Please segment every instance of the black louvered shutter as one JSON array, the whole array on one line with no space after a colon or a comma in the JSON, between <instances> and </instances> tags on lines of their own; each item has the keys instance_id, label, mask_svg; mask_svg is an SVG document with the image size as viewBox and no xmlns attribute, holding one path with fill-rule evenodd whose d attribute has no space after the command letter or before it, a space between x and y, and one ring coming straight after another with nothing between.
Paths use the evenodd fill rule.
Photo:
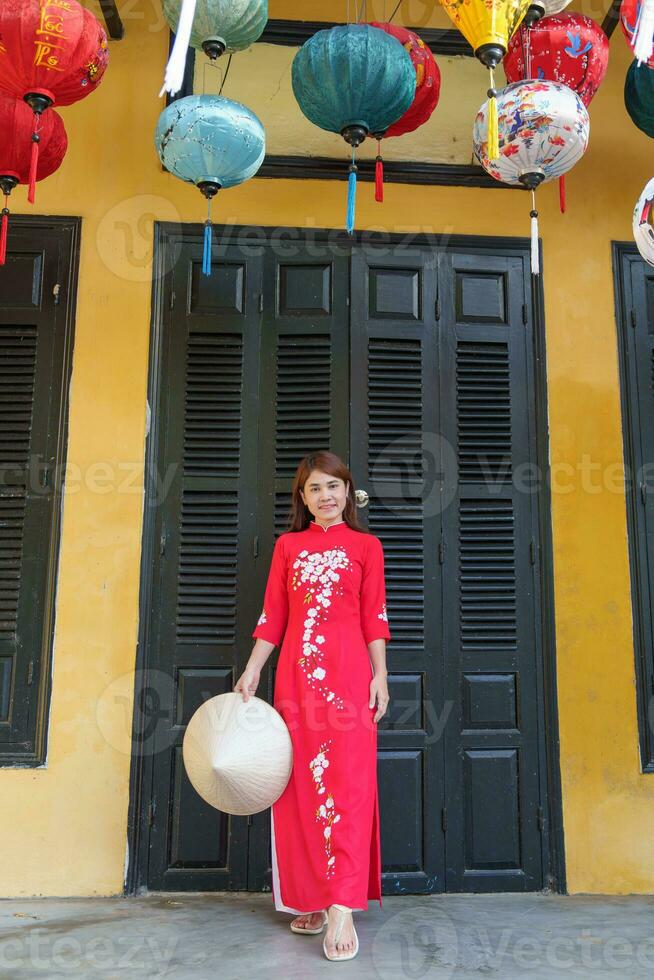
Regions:
<instances>
[{"instance_id":1,"label":"black louvered shutter","mask_svg":"<svg viewBox=\"0 0 654 980\"><path fill-rule=\"evenodd\" d=\"M296 242L288 247L282 241L266 249L263 303L259 437L259 539L255 594L262 598L275 539L287 526L292 479L301 457L314 450L329 449L346 458L349 429L348 394L348 257L326 246L309 248ZM254 816L251 829L250 888L271 887L269 813ZM272 702L278 650L270 657L259 694Z\"/></svg>"},{"instance_id":2,"label":"black louvered shutter","mask_svg":"<svg viewBox=\"0 0 654 980\"><path fill-rule=\"evenodd\" d=\"M287 249L281 244L266 250L262 354L261 413L259 455L261 467L261 520L263 565L271 555L275 537L286 528L292 479L300 459L311 450L329 449L346 457L349 430L347 361L348 357L348 258L324 246L309 250L296 243Z\"/></svg>"},{"instance_id":3,"label":"black louvered shutter","mask_svg":"<svg viewBox=\"0 0 654 980\"><path fill-rule=\"evenodd\" d=\"M539 835L538 662L535 620L537 591L534 561L535 495L522 489L526 464L535 463L533 403L528 395L530 328L525 322L525 257L451 252L441 255L442 313L440 335L442 433L451 450L444 456L443 563L443 604L445 699L452 710L445 728L447 890L452 891L526 891L541 887L541 843Z\"/></svg>"},{"instance_id":4,"label":"black louvered shutter","mask_svg":"<svg viewBox=\"0 0 654 980\"><path fill-rule=\"evenodd\" d=\"M62 475L65 456L65 426L74 298L71 294L77 226L61 219L36 221L18 218L13 220L7 262L0 270L0 763L24 765L37 764L44 759L58 546L60 493L56 474Z\"/></svg>"},{"instance_id":5,"label":"black louvered shutter","mask_svg":"<svg viewBox=\"0 0 654 980\"><path fill-rule=\"evenodd\" d=\"M193 890L247 887L247 818L227 816L205 803L192 787L183 766L182 745L186 724L206 699L231 690L251 651L250 634L255 608L247 576L251 575L257 489L257 399L262 259L234 246L221 249L210 278L202 275L199 249L183 244L166 298L171 311L164 317L161 374L164 384L157 423L160 499L157 511L155 583L160 581L152 642L154 673L149 682L144 711L152 716L153 732L145 751L154 751L154 771L149 818L151 822L151 863L148 876L150 888Z\"/></svg>"},{"instance_id":6,"label":"black louvered shutter","mask_svg":"<svg viewBox=\"0 0 654 980\"><path fill-rule=\"evenodd\" d=\"M381 841L385 891L424 893L444 890L443 842L440 815L443 802L443 761L437 738L434 708L442 702L440 662L440 571L438 552L440 536L440 442L437 435L438 373L436 319L437 284L435 251L402 249L398 256L355 246L352 259L351 378L352 402L351 464L357 485L369 492L369 505L359 512L371 531L381 539L384 549L388 615L392 638L387 650L390 707L379 725L378 747Z\"/></svg>"},{"instance_id":7,"label":"black louvered shutter","mask_svg":"<svg viewBox=\"0 0 654 980\"><path fill-rule=\"evenodd\" d=\"M624 418L625 457L628 480L630 554L634 619L641 764L643 771L654 771L654 738L652 733L654 684L654 270L642 260L634 247L621 246L616 257L621 284L622 321L621 378Z\"/></svg>"}]
</instances>

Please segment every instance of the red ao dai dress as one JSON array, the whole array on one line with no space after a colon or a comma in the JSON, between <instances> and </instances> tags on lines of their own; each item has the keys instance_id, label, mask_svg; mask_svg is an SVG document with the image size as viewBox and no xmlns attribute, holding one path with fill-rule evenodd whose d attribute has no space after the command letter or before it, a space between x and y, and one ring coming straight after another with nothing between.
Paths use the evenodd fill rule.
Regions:
<instances>
[{"instance_id":1,"label":"red ao dai dress","mask_svg":"<svg viewBox=\"0 0 654 980\"><path fill-rule=\"evenodd\" d=\"M381 907L381 866L377 768L377 725L373 720L377 707L368 708L373 669L367 645L377 638L391 639L386 610L383 549L380 539L371 533L356 531L343 521L325 528L313 520L305 531L281 533L275 543L261 614L252 636L281 646L276 673L273 704L289 728L293 749L293 769L288 785L271 809L271 847L275 909L298 914L317 911L337 902L364 911L369 899L378 899Z\"/></svg>"}]
</instances>

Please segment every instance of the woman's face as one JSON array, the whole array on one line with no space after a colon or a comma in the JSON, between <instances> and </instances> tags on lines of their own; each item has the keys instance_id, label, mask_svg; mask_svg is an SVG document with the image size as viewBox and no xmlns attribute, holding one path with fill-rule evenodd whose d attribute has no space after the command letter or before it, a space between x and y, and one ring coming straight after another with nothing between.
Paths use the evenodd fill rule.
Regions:
<instances>
[{"instance_id":1,"label":"woman's face","mask_svg":"<svg viewBox=\"0 0 654 980\"><path fill-rule=\"evenodd\" d=\"M304 487L300 492L303 500L316 520L324 524L342 520L342 516L346 503L349 484L338 478L316 469L309 474Z\"/></svg>"}]
</instances>

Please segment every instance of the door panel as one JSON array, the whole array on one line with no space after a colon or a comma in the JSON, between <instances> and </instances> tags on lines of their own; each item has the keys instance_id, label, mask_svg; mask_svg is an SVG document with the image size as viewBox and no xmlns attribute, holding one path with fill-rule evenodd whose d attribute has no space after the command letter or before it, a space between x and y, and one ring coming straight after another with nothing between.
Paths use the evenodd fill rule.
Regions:
<instances>
[{"instance_id":1,"label":"door panel","mask_svg":"<svg viewBox=\"0 0 654 980\"><path fill-rule=\"evenodd\" d=\"M423 250L403 251L401 256L377 256L374 249L355 248L352 257L351 379L352 435L350 460L356 485L367 490L371 500L360 514L384 545L388 607L393 640L386 646L390 703L388 714L380 721L378 734L381 843L385 891L421 893L444 890L444 842L440 816L443 800L443 763L431 708L442 702L440 612L438 604L429 599L440 592L438 489L440 465L437 410L439 369L436 319L436 253Z\"/></svg>"},{"instance_id":2,"label":"door panel","mask_svg":"<svg viewBox=\"0 0 654 980\"><path fill-rule=\"evenodd\" d=\"M441 255L442 313L440 334L442 435L452 450L444 459L445 506L443 512L443 660L446 700L452 707L444 733L446 816L447 888L451 891L533 890L542 886L542 867L538 812L540 806L537 669L539 661L534 619L535 597L532 494L522 491L516 478L534 458L529 436L529 418L533 408L528 399L523 260L517 257L465 255L454 251Z\"/></svg>"},{"instance_id":3,"label":"door panel","mask_svg":"<svg viewBox=\"0 0 654 980\"><path fill-rule=\"evenodd\" d=\"M187 722L205 699L231 690L247 658L251 619L256 608L249 588L255 530L257 467L256 444L262 260L235 247L222 247L210 278L202 276L199 249L184 244L172 275L161 367L162 387L159 479L168 488L157 512L157 540L161 543L154 570L156 625L153 634L151 661L156 675L150 683L160 719L155 732L151 801L149 888L178 890L243 889L247 887L248 818L224 815L203 801L191 786L183 766L182 743Z\"/></svg>"},{"instance_id":4,"label":"door panel","mask_svg":"<svg viewBox=\"0 0 654 980\"><path fill-rule=\"evenodd\" d=\"M257 506L258 545L251 586L254 597L263 597L275 539L287 526L292 478L302 456L321 447L346 456L349 425L347 399L349 263L347 257L314 248L308 250L294 242L292 249L267 249L264 261L264 283L261 352L261 384L259 392ZM270 810L253 816L250 829L250 889L271 889ZM272 703L278 650L273 651L262 674L259 695ZM252 632L261 606L249 623Z\"/></svg>"}]
</instances>

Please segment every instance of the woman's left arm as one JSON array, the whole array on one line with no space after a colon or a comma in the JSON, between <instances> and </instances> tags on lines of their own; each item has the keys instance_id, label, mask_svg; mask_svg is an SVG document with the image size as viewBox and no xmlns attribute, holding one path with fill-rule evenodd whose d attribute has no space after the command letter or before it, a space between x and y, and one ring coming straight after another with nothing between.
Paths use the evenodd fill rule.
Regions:
<instances>
[{"instance_id":1,"label":"woman's left arm","mask_svg":"<svg viewBox=\"0 0 654 980\"><path fill-rule=\"evenodd\" d=\"M387 681L386 652L386 642L391 639L386 609L386 604L383 548L380 540L374 535L370 535L364 560L360 599L362 632L372 661L374 675L370 684L370 695L369 708L377 707L373 721L378 722L386 711L389 700Z\"/></svg>"}]
</instances>

